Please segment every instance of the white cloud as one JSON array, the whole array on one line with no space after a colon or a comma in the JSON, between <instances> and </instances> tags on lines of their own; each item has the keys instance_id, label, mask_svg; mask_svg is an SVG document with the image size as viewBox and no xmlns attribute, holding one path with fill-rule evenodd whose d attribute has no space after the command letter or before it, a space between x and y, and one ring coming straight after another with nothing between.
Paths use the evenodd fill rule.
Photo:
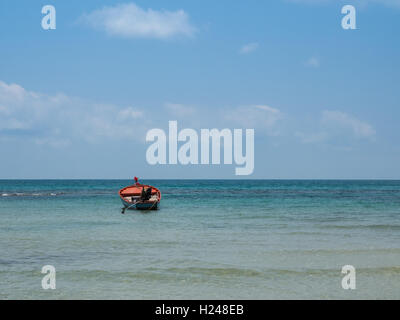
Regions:
<instances>
[{"instance_id":1,"label":"white cloud","mask_svg":"<svg viewBox=\"0 0 400 320\"><path fill-rule=\"evenodd\" d=\"M306 132L300 131L295 132L295 137L299 138L302 143L309 144L339 141L343 142L346 141L351 141L351 139L365 139L371 141L375 141L376 137L376 131L369 123L362 121L351 115L340 111L336 111L324 110L321 115L319 121L312 121L315 123L310 125Z\"/></svg>"},{"instance_id":2,"label":"white cloud","mask_svg":"<svg viewBox=\"0 0 400 320\"><path fill-rule=\"evenodd\" d=\"M254 105L252 106L246 106L238 107L234 109L230 109L225 116L225 119L243 127L244 128L250 128L259 129L260 131L264 131L269 135L278 135L279 131L278 122L283 119L283 115L281 111L266 105Z\"/></svg>"},{"instance_id":3,"label":"white cloud","mask_svg":"<svg viewBox=\"0 0 400 320\"><path fill-rule=\"evenodd\" d=\"M247 54L253 52L258 49L259 45L258 43L250 43L241 47L241 50L240 48L239 53L243 54Z\"/></svg>"},{"instance_id":4,"label":"white cloud","mask_svg":"<svg viewBox=\"0 0 400 320\"><path fill-rule=\"evenodd\" d=\"M340 129L349 130L352 132L355 137L360 138L367 138L372 139L375 137L376 133L375 129L371 125L343 112L337 111L331 111L325 110L322 115L322 124L328 127L336 127Z\"/></svg>"},{"instance_id":5,"label":"white cloud","mask_svg":"<svg viewBox=\"0 0 400 320\"><path fill-rule=\"evenodd\" d=\"M103 141L104 137L111 139L127 139L139 141L144 141L143 119L137 120L143 116L143 111L130 107L124 108L114 105L99 104L60 94L51 96L29 91L16 84L10 84L0 81L0 136L5 137L9 140L23 138L39 145L46 144L55 147L61 147L69 145L74 141L85 140L91 142Z\"/></svg>"},{"instance_id":6,"label":"white cloud","mask_svg":"<svg viewBox=\"0 0 400 320\"><path fill-rule=\"evenodd\" d=\"M305 65L309 67L318 68L320 66L320 62L318 58L314 57L312 57L308 59L305 63Z\"/></svg>"},{"instance_id":7,"label":"white cloud","mask_svg":"<svg viewBox=\"0 0 400 320\"><path fill-rule=\"evenodd\" d=\"M261 110L263 110L269 112L269 113L277 115L281 113L280 112L279 110L266 105L255 105L254 108Z\"/></svg>"},{"instance_id":8,"label":"white cloud","mask_svg":"<svg viewBox=\"0 0 400 320\"><path fill-rule=\"evenodd\" d=\"M129 120L141 118L143 116L143 112L139 110L135 109L131 107L127 107L129 108L124 109L119 112L117 116L119 120Z\"/></svg>"},{"instance_id":9,"label":"white cloud","mask_svg":"<svg viewBox=\"0 0 400 320\"><path fill-rule=\"evenodd\" d=\"M138 141L144 143L145 134L149 128L165 126L168 120L179 119L181 125L190 127L209 128L213 127L246 128L256 129L258 133L273 136L283 135L284 126L289 119L278 109L265 105L251 105L232 108L227 107L203 109L207 112L197 112L195 107L173 103L166 103L164 111L147 113L145 109L137 108L132 106L124 107L111 104L101 104L60 94L54 95L47 95L26 90L22 86L15 84L10 84L0 81L0 141L20 141L55 147L65 147L82 140L91 143L101 143L106 140L115 141ZM348 141L352 138L375 141L376 131L370 124L351 115L337 110L324 110L319 119L312 119L310 124L304 132L302 129L295 131L295 136L303 143L322 143L328 141Z\"/></svg>"},{"instance_id":10,"label":"white cloud","mask_svg":"<svg viewBox=\"0 0 400 320\"><path fill-rule=\"evenodd\" d=\"M121 4L111 7L105 7L82 16L81 21L96 29L104 31L110 35L118 36L128 38L153 38L164 39L176 36L190 36L194 34L195 29L189 21L189 18L186 12L182 10L172 11L165 11L167 10L158 11L150 9L144 10L132 2L127 4Z\"/></svg>"},{"instance_id":11,"label":"white cloud","mask_svg":"<svg viewBox=\"0 0 400 320\"><path fill-rule=\"evenodd\" d=\"M62 148L71 145L71 141L69 139L55 138L51 137L47 137L45 138L37 138L33 139L34 143L38 145L48 145L55 148Z\"/></svg>"}]
</instances>

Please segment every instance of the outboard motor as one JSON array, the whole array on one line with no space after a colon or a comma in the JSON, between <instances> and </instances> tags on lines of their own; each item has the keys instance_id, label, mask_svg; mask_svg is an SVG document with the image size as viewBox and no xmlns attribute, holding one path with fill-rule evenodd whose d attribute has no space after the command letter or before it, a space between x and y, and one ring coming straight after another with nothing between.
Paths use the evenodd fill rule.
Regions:
<instances>
[{"instance_id":1,"label":"outboard motor","mask_svg":"<svg viewBox=\"0 0 400 320\"><path fill-rule=\"evenodd\" d=\"M149 187L146 191L146 200L149 200L151 198L152 192L152 187Z\"/></svg>"},{"instance_id":2,"label":"outboard motor","mask_svg":"<svg viewBox=\"0 0 400 320\"><path fill-rule=\"evenodd\" d=\"M144 186L142 189L141 196L141 200L145 201L150 199L151 197L152 192L152 188L150 187L145 190Z\"/></svg>"}]
</instances>

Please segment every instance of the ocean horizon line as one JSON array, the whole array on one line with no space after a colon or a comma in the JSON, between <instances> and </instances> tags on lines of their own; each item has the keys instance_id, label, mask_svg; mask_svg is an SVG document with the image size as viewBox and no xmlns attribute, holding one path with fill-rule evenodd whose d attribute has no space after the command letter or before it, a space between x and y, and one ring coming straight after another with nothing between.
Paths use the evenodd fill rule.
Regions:
<instances>
[{"instance_id":1,"label":"ocean horizon line","mask_svg":"<svg viewBox=\"0 0 400 320\"><path fill-rule=\"evenodd\" d=\"M140 180L157 181L400 181L400 178L334 178L251 178L253 179L245 178L140 178ZM133 178L0 178L0 181L129 181L134 180Z\"/></svg>"}]
</instances>

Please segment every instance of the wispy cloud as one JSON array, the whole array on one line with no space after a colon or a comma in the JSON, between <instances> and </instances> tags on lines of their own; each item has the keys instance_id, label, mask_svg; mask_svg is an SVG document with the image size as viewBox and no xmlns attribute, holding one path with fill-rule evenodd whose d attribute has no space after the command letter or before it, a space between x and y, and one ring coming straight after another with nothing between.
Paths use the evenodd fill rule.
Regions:
<instances>
[{"instance_id":1,"label":"wispy cloud","mask_svg":"<svg viewBox=\"0 0 400 320\"><path fill-rule=\"evenodd\" d=\"M376 132L373 126L367 122L359 119L353 115L337 110L324 110L317 118L313 118L310 126L305 125L301 119L292 119L277 108L266 105L252 105L233 107L210 108L205 106L200 113L196 107L174 103L168 103L156 113L152 112L148 114L145 108L139 108L132 106L122 106L94 102L61 94L53 95L48 95L27 90L18 84L10 84L0 81L0 138L39 145L47 145L52 147L63 148L82 140L88 143L99 144L109 141L119 141L144 142L145 134L149 128L164 127L168 120L179 119L181 126L192 126L202 128L251 128L256 129L258 134L270 136L285 136L285 132L294 132L294 136L303 143L317 143L334 142L345 143L358 140L374 141L376 137Z\"/></svg>"},{"instance_id":2,"label":"wispy cloud","mask_svg":"<svg viewBox=\"0 0 400 320\"><path fill-rule=\"evenodd\" d=\"M259 45L258 43L254 42L255 43L250 43L246 44L240 48L239 53L242 54L247 54L253 52L258 49Z\"/></svg>"},{"instance_id":3,"label":"wispy cloud","mask_svg":"<svg viewBox=\"0 0 400 320\"><path fill-rule=\"evenodd\" d=\"M61 94L55 95L48 95L30 91L17 84L10 84L0 81L0 136L10 139L20 139L29 140L38 145L46 144L55 147L61 147L66 146L75 141L85 140L89 142L103 141L104 138L111 139L128 139L144 142L143 126L145 121L141 118L145 115L142 110L131 107L123 107L110 104L101 104Z\"/></svg>"},{"instance_id":4,"label":"wispy cloud","mask_svg":"<svg viewBox=\"0 0 400 320\"><path fill-rule=\"evenodd\" d=\"M297 131L299 132L295 132L295 136L300 139L302 143L309 144L317 143L325 141L328 137L328 134L325 132L307 133L301 132Z\"/></svg>"},{"instance_id":5,"label":"wispy cloud","mask_svg":"<svg viewBox=\"0 0 400 320\"><path fill-rule=\"evenodd\" d=\"M336 139L343 141L350 141L353 139L375 141L376 136L376 132L372 125L344 112L338 111L324 110L321 115L320 120L316 119L314 128L311 128L311 131L299 131L295 132L295 137L299 138L302 143L310 144L328 142L328 141L332 142Z\"/></svg>"},{"instance_id":6,"label":"wispy cloud","mask_svg":"<svg viewBox=\"0 0 400 320\"><path fill-rule=\"evenodd\" d=\"M128 107L128 108L122 110L118 113L117 118L120 120L131 119L137 119L142 117L143 116L143 112L132 107Z\"/></svg>"},{"instance_id":7,"label":"wispy cloud","mask_svg":"<svg viewBox=\"0 0 400 320\"><path fill-rule=\"evenodd\" d=\"M308 59L305 63L306 66L314 68L318 68L320 65L320 61L319 59L315 57L312 57Z\"/></svg>"},{"instance_id":8,"label":"wispy cloud","mask_svg":"<svg viewBox=\"0 0 400 320\"><path fill-rule=\"evenodd\" d=\"M83 15L80 20L81 21L96 29L104 31L109 35L130 38L151 38L164 39L176 36L192 36L195 31L195 27L190 23L188 14L183 10L172 11L147 9L143 9L132 2L127 4L121 4L111 7L106 7L94 11L88 14Z\"/></svg>"},{"instance_id":9,"label":"wispy cloud","mask_svg":"<svg viewBox=\"0 0 400 320\"><path fill-rule=\"evenodd\" d=\"M264 131L267 135L275 136L279 134L280 130L278 125L279 121L283 119L283 113L279 110L266 105L253 105L251 106L243 106L227 110L226 111L225 120L233 123L233 125L238 125L244 128L250 128L259 129L260 133Z\"/></svg>"},{"instance_id":10,"label":"wispy cloud","mask_svg":"<svg viewBox=\"0 0 400 320\"><path fill-rule=\"evenodd\" d=\"M331 111L325 110L322 115L322 124L327 127L331 127L341 129L348 130L357 138L363 138L374 139L376 132L372 126L366 122L360 120L349 114L339 111Z\"/></svg>"}]
</instances>

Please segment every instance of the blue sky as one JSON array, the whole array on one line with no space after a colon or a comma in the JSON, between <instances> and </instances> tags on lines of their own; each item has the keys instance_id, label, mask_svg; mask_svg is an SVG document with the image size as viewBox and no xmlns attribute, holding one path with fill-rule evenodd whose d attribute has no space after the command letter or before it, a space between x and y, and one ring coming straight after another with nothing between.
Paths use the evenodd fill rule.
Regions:
<instances>
[{"instance_id":1,"label":"blue sky","mask_svg":"<svg viewBox=\"0 0 400 320\"><path fill-rule=\"evenodd\" d=\"M130 178L135 175L145 178L236 178L233 165L207 166L149 166L146 161L146 132L153 128L167 128L169 120L177 120L179 128L255 128L255 170L251 178L367 179L372 178L400 179L400 107L400 39L400 0L331 1L324 0L222 1L41 1L3 0L0 4L0 178ZM343 30L341 26L341 7L346 4L353 4L357 11L357 30ZM41 27L42 7L48 3L56 7L57 29L44 31Z\"/></svg>"}]
</instances>

